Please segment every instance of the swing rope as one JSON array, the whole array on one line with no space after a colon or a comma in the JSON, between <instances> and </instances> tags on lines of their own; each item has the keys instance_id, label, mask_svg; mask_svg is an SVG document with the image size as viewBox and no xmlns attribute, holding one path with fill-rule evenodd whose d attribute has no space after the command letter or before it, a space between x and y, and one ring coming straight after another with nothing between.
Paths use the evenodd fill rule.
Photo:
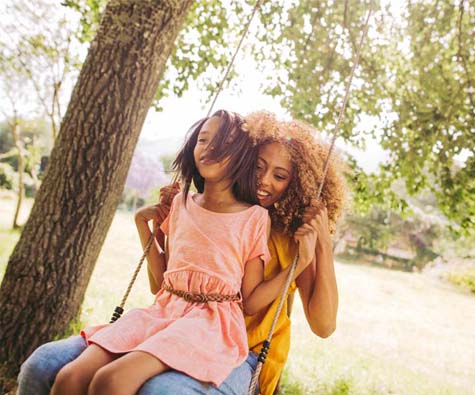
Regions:
<instances>
[{"instance_id":1,"label":"swing rope","mask_svg":"<svg viewBox=\"0 0 475 395\"><path fill-rule=\"evenodd\" d=\"M124 307L133 286L140 271L144 261L158 232L159 227L157 226L151 234L144 248L143 256L140 259L122 299L120 304L115 308L112 316L110 322L111 323L115 322L119 318L120 318L124 310Z\"/></svg>"},{"instance_id":2,"label":"swing rope","mask_svg":"<svg viewBox=\"0 0 475 395\"><path fill-rule=\"evenodd\" d=\"M261 351L258 357L258 362L249 387L248 395L255 395L259 376L270 348L272 338L277 322L282 310L291 281L295 272L299 256L298 251L292 263L287 279L280 297L278 306L267 337L263 344ZM357 65L358 67L362 47L367 33L372 9L370 8L367 15L363 32L361 36L356 55L353 64L349 79L347 83L346 90L342 105L340 110L339 115L332 137L330 148L325 161L323 174L321 183L317 192L317 201L320 201L324 183L326 178L329 166L329 160L335 144L349 96L352 81Z\"/></svg>"},{"instance_id":3,"label":"swing rope","mask_svg":"<svg viewBox=\"0 0 475 395\"><path fill-rule=\"evenodd\" d=\"M151 234L144 248L142 256L135 270L120 304L115 308L109 323L114 322L121 317L124 311L124 307L127 299L139 273L143 263L146 257L149 252L154 240L158 233L159 228L157 225ZM260 8L261 0L257 0L236 49L226 70L221 80L213 100L206 116L209 117L217 100L232 67L235 61L236 57L247 34L252 21L258 9Z\"/></svg>"},{"instance_id":4,"label":"swing rope","mask_svg":"<svg viewBox=\"0 0 475 395\"><path fill-rule=\"evenodd\" d=\"M258 9L259 9L261 0L257 0L248 21L240 40L231 60L221 81L217 91L206 116L209 117L218 98L218 97L222 90L223 86L234 63L236 57L247 34L252 21Z\"/></svg>"}]
</instances>

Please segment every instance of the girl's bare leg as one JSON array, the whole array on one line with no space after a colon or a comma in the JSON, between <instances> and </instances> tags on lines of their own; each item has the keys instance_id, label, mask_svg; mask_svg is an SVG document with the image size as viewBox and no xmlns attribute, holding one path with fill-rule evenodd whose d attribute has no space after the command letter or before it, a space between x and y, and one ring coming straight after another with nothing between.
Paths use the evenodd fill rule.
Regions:
<instances>
[{"instance_id":1,"label":"girl's bare leg","mask_svg":"<svg viewBox=\"0 0 475 395\"><path fill-rule=\"evenodd\" d=\"M111 353L96 345L92 344L75 360L63 367L58 373L51 391L51 395L87 395L89 385L95 373L102 367L108 364L119 356Z\"/></svg>"},{"instance_id":2,"label":"girl's bare leg","mask_svg":"<svg viewBox=\"0 0 475 395\"><path fill-rule=\"evenodd\" d=\"M148 379L161 373L169 369L169 367L153 356L145 352L137 351L132 351L101 368L94 376L90 385L88 395L106 395L110 394L119 395L133 395L137 393L139 389Z\"/></svg>"}]
</instances>

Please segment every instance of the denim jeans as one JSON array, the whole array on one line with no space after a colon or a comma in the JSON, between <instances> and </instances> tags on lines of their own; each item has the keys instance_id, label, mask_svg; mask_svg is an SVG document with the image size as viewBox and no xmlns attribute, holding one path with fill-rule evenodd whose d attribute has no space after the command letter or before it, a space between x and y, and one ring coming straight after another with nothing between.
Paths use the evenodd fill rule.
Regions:
<instances>
[{"instance_id":1,"label":"denim jeans","mask_svg":"<svg viewBox=\"0 0 475 395\"><path fill-rule=\"evenodd\" d=\"M18 385L17 395L49 395L56 376L59 371L63 366L77 358L87 348L84 339L80 336L74 336L69 338L44 344L34 351L32 355L22 364L18 378ZM195 395L199 394L214 395L246 395L257 360L257 354L250 352L246 361L241 365L233 370L226 380L218 387L198 381L178 371L170 370L154 377L145 382L139 390L138 395Z\"/></svg>"}]
</instances>

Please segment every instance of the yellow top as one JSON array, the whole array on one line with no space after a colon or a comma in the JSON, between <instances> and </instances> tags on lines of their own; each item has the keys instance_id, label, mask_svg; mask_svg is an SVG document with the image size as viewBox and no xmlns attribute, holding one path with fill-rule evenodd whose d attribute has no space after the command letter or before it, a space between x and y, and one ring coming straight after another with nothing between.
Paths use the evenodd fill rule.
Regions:
<instances>
[{"instance_id":1,"label":"yellow top","mask_svg":"<svg viewBox=\"0 0 475 395\"><path fill-rule=\"evenodd\" d=\"M287 315L287 298L285 298L283 307L275 328L268 354L259 377L259 386L261 395L272 395L276 387L287 358L290 346L290 320ZM265 268L265 279L272 278L292 263L296 252L296 244L293 239L279 232L272 230L268 244L269 250L271 257ZM245 317L248 337L249 348L258 354L260 353L263 341L265 340L271 327L280 298L279 296L269 307L254 315ZM296 286L295 282L292 282L289 289L288 294L295 292Z\"/></svg>"}]
</instances>

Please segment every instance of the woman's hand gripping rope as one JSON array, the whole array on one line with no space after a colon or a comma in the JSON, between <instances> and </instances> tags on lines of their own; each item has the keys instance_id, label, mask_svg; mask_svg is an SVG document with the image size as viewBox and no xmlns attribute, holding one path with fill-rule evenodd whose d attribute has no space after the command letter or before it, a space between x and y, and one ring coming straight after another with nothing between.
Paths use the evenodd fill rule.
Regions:
<instances>
[{"instance_id":1,"label":"woman's hand gripping rope","mask_svg":"<svg viewBox=\"0 0 475 395\"><path fill-rule=\"evenodd\" d=\"M329 230L328 217L327 209L323 203L319 202L315 199L312 199L311 203L305 210L302 218L303 223L297 230L294 235L294 239L299 245L299 260L296 272L300 273L312 262L315 257L316 248L318 243L331 243L331 238Z\"/></svg>"}]
</instances>

